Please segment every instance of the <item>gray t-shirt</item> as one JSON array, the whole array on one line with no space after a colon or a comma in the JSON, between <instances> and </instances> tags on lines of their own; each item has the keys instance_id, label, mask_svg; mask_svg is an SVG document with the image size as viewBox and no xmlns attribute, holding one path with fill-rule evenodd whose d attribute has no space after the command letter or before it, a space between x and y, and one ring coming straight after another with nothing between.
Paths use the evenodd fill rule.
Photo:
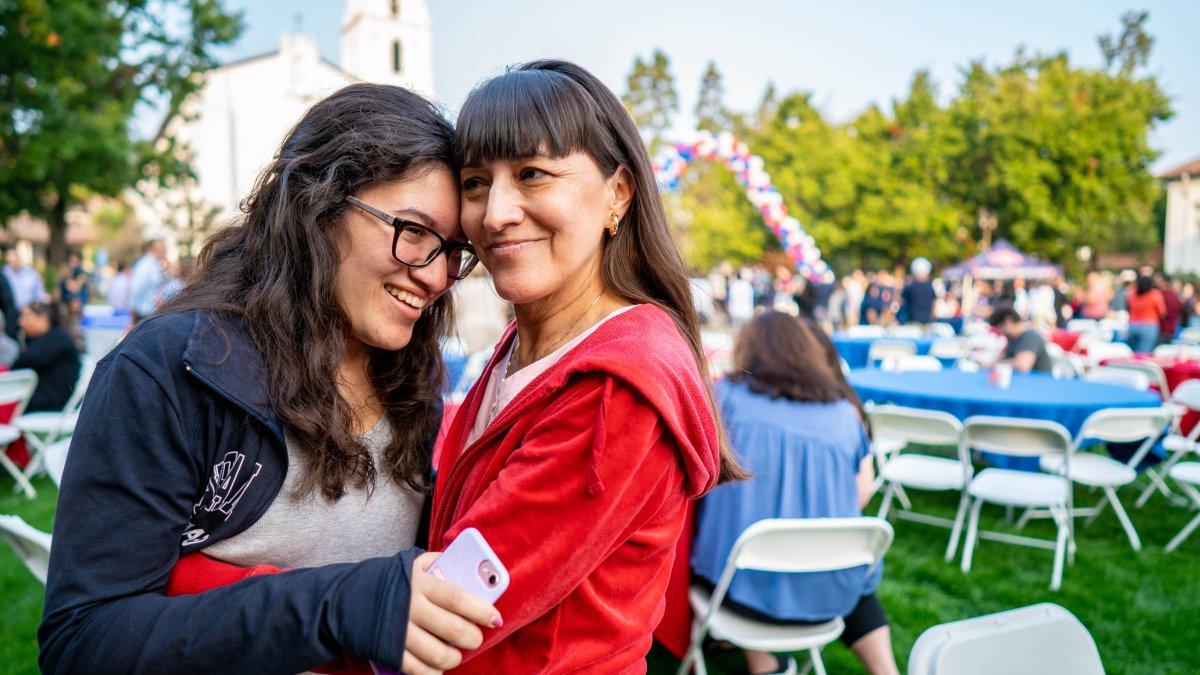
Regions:
<instances>
[{"instance_id":1,"label":"gray t-shirt","mask_svg":"<svg viewBox=\"0 0 1200 675\"><path fill-rule=\"evenodd\" d=\"M297 451L293 440L287 436L288 470L282 490L264 515L246 530L205 549L204 553L223 561L243 566L265 564L289 569L359 561L372 557L389 556L414 545L425 497L405 484L400 486L383 470L379 470L373 491L348 486L345 496L332 503L317 491L303 496L297 496L296 491L309 462ZM383 452L393 436L391 427L383 417L363 438L377 467L384 467Z\"/></svg>"},{"instance_id":2,"label":"gray t-shirt","mask_svg":"<svg viewBox=\"0 0 1200 675\"><path fill-rule=\"evenodd\" d=\"M1028 329L1015 339L1008 342L1003 355L1004 359L1012 359L1022 352L1031 351L1037 355L1032 370L1036 372L1052 372L1053 367L1052 360L1047 351L1045 339L1035 329Z\"/></svg>"}]
</instances>

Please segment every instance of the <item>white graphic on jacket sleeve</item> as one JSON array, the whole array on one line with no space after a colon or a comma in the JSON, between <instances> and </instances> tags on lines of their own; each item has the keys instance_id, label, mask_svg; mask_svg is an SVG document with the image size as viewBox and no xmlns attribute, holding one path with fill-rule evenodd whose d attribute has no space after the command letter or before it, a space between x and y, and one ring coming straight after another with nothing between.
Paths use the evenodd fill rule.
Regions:
<instances>
[{"instance_id":1,"label":"white graphic on jacket sleeve","mask_svg":"<svg viewBox=\"0 0 1200 675\"><path fill-rule=\"evenodd\" d=\"M217 512L224 514L223 520L227 520L253 480L257 477L262 467L261 463L255 463L253 473L239 483L238 479L244 466L245 457L241 452L232 451L225 454L222 460L213 466L205 492L199 502L194 505L192 515L193 521L198 514ZM182 536L181 546L192 546L206 541L210 535L203 529L190 521Z\"/></svg>"}]
</instances>

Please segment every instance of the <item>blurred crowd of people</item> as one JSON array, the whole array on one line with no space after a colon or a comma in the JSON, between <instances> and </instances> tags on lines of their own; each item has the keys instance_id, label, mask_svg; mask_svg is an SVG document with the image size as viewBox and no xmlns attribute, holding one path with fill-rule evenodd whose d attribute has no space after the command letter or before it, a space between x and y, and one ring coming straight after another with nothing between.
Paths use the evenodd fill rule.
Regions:
<instances>
[{"instance_id":1,"label":"blurred crowd of people","mask_svg":"<svg viewBox=\"0 0 1200 675\"><path fill-rule=\"evenodd\" d=\"M118 315L129 314L131 322L150 314L181 290L191 267L190 260L168 261L164 242L156 239L145 243L143 254L132 264L122 261L99 266L87 265L80 251L71 251L66 265L61 266L53 283L47 288L45 276L15 247L4 251L5 264L0 272L0 369L32 369L38 374L38 385L26 410L60 410L71 396L81 368L81 357L86 347L82 327L85 307L96 297L104 298Z\"/></svg>"},{"instance_id":2,"label":"blurred crowd of people","mask_svg":"<svg viewBox=\"0 0 1200 675\"><path fill-rule=\"evenodd\" d=\"M812 281L781 265L772 272L761 262L736 268L730 263L719 264L706 277L693 280L698 309L706 323L726 323L737 329L762 311L773 310L812 318L830 331L866 324L888 326L942 322L959 325L965 317L989 318L995 307L1011 307L1020 320L1044 331L1064 327L1071 318L1112 319L1130 326L1128 339L1136 351L1148 351L1160 341L1171 341L1181 327L1200 326L1195 283L1181 281L1149 266L1117 273L1089 272L1083 283L1070 283L1061 276L1046 280L1007 279L1003 280L949 279L932 276L932 264L922 257L913 260L907 272L902 268L872 271L856 270L836 280L832 275Z\"/></svg>"}]
</instances>

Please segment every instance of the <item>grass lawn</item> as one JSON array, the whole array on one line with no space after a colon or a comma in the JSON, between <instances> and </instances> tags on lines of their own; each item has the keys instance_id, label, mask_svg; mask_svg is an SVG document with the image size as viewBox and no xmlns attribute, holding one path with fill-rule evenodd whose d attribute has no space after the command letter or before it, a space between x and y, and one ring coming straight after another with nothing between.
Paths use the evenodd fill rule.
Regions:
<instances>
[{"instance_id":1,"label":"grass lawn","mask_svg":"<svg viewBox=\"0 0 1200 675\"><path fill-rule=\"evenodd\" d=\"M886 571L880 594L892 622L894 644L902 673L913 642L923 630L935 624L1041 602L1056 602L1073 612L1092 632L1109 673L1198 673L1200 664L1200 532L1172 555L1165 555L1161 548L1191 516L1157 497L1144 508L1130 513L1146 547L1139 554L1132 551L1110 511L1090 528L1079 527L1076 563L1066 569L1063 589L1056 593L1048 591L1052 552L983 541L979 544L972 573L966 575L941 559L949 531L905 521L896 522L896 541L886 559ZM0 550L0 673L36 673L36 627L40 617L43 589L5 545ZM50 531L57 492L47 479L35 483L40 495L33 502L11 492L8 481L0 481L0 513L18 514L36 527ZM860 672L850 651L837 642L825 650L825 661L831 673ZM957 500L951 495L913 494L917 509L951 517ZM737 673L742 662L732 654L710 656L710 673ZM650 673L672 673L677 662L657 648L650 656ZM982 526L991 529L1003 528L1001 509L985 508ZM1053 536L1048 522L1034 522L1026 531L1037 536ZM1091 504L1095 498L1082 491L1076 493L1080 504ZM1129 491L1121 495L1127 505L1133 501Z\"/></svg>"}]
</instances>

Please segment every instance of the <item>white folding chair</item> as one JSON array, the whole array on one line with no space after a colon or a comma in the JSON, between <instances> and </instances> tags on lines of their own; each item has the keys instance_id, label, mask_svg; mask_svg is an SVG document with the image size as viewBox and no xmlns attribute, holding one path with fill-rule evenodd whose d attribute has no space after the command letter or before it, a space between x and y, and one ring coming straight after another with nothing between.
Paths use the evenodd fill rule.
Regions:
<instances>
[{"instance_id":1,"label":"white folding chair","mask_svg":"<svg viewBox=\"0 0 1200 675\"><path fill-rule=\"evenodd\" d=\"M900 355L886 357L881 365L881 369L899 372L939 372L944 369L942 362L933 356L925 355Z\"/></svg>"},{"instance_id":2,"label":"white folding chair","mask_svg":"<svg viewBox=\"0 0 1200 675\"><path fill-rule=\"evenodd\" d=\"M1152 352L1153 356L1161 358L1179 358L1183 353L1183 345L1173 343L1171 344L1164 344L1156 346Z\"/></svg>"},{"instance_id":3,"label":"white folding chair","mask_svg":"<svg viewBox=\"0 0 1200 675\"><path fill-rule=\"evenodd\" d=\"M1078 333L1084 333L1099 330L1100 326L1099 322L1093 319L1072 319L1068 321L1065 327L1067 331Z\"/></svg>"},{"instance_id":4,"label":"white folding chair","mask_svg":"<svg viewBox=\"0 0 1200 675\"><path fill-rule=\"evenodd\" d=\"M1086 371L1086 365L1082 358L1073 353L1064 352L1059 356L1051 355L1052 373L1053 377L1057 379L1079 379Z\"/></svg>"},{"instance_id":5,"label":"white folding chair","mask_svg":"<svg viewBox=\"0 0 1200 675\"><path fill-rule=\"evenodd\" d=\"M915 342L907 340L881 339L871 343L868 352L868 366L872 367L878 362L882 361L891 356L900 356L915 355L917 350Z\"/></svg>"},{"instance_id":6,"label":"white folding chair","mask_svg":"<svg viewBox=\"0 0 1200 675\"><path fill-rule=\"evenodd\" d=\"M48 574L51 535L34 528L17 515L0 515L0 538L8 544L35 577L44 584Z\"/></svg>"},{"instance_id":7,"label":"white folding chair","mask_svg":"<svg viewBox=\"0 0 1200 675\"><path fill-rule=\"evenodd\" d=\"M69 449L72 439L68 437L51 444L44 449L43 454L46 471L54 483L56 487L61 487L61 482Z\"/></svg>"},{"instance_id":8,"label":"white folding chair","mask_svg":"<svg viewBox=\"0 0 1200 675\"><path fill-rule=\"evenodd\" d=\"M844 629L843 618L837 617L825 623L810 625L782 625L758 622L723 609L722 604L735 573L742 569L779 573L804 573L833 571L866 566L873 569L883 557L893 540L893 529L887 522L876 518L819 518L815 519L766 519L749 526L738 538L728 556L726 565L711 595L701 588L691 588L690 599L695 614L690 647L676 673L683 675L694 665L697 675L707 673L701 646L706 635L729 642L742 649L775 652L808 650L813 667L818 675L824 675L825 671L819 649L838 638Z\"/></svg>"},{"instance_id":9,"label":"white folding chair","mask_svg":"<svg viewBox=\"0 0 1200 675\"><path fill-rule=\"evenodd\" d=\"M16 404L12 419L18 419L23 413L37 385L37 375L33 370L22 369L0 374L0 405ZM15 479L15 488L23 491L30 500L36 496L36 491L25 474L6 454L7 446L22 436L20 430L12 424L0 424L0 465Z\"/></svg>"},{"instance_id":10,"label":"white folding chair","mask_svg":"<svg viewBox=\"0 0 1200 675\"><path fill-rule=\"evenodd\" d=\"M1105 671L1094 639L1078 619L1066 609L1050 602L930 627L919 636L909 656L908 675L1008 675L1014 673L1025 675L1103 675Z\"/></svg>"},{"instance_id":11,"label":"white folding chair","mask_svg":"<svg viewBox=\"0 0 1200 675\"><path fill-rule=\"evenodd\" d=\"M1200 481L1200 462L1182 462L1171 467L1168 474L1190 499L1192 508L1200 509ZM1187 539L1200 524L1200 513L1199 513L1187 523L1176 536L1172 538L1165 548L1165 552L1170 553L1176 550L1183 541Z\"/></svg>"},{"instance_id":12,"label":"white folding chair","mask_svg":"<svg viewBox=\"0 0 1200 675\"><path fill-rule=\"evenodd\" d=\"M967 492L972 501L961 567L965 573L970 570L977 541L982 538L1006 543L1055 550L1050 590L1057 590L1061 585L1065 558L1074 553L1073 526L1070 514L1072 509L1071 468L1072 441L1069 432L1057 422L986 416L972 416L963 423L963 439L968 448L1016 456L1062 455L1062 475L994 468L984 469L969 482ZM1052 541L998 532L980 531L977 525L983 503L1048 510L1057 525L1057 537Z\"/></svg>"},{"instance_id":13,"label":"white folding chair","mask_svg":"<svg viewBox=\"0 0 1200 675\"><path fill-rule=\"evenodd\" d=\"M1172 501L1179 499L1164 480L1173 466L1189 455L1195 453L1200 454L1200 423L1195 424L1186 436L1181 433L1180 423L1184 415L1189 411L1200 411L1200 380L1188 380L1179 385L1173 393L1167 407L1172 413L1172 432L1162 439L1162 447L1170 454L1160 465L1147 468L1144 474L1149 482L1135 502L1136 508L1142 508L1157 491Z\"/></svg>"},{"instance_id":14,"label":"white folding chair","mask_svg":"<svg viewBox=\"0 0 1200 675\"><path fill-rule=\"evenodd\" d=\"M1187 345L1200 345L1200 327L1190 327L1182 330L1176 340L1176 342Z\"/></svg>"},{"instance_id":15,"label":"white folding chair","mask_svg":"<svg viewBox=\"0 0 1200 675\"><path fill-rule=\"evenodd\" d=\"M955 364L955 369L962 372L969 373L976 373L981 370L981 366L975 361L968 359L959 359Z\"/></svg>"},{"instance_id":16,"label":"white folding chair","mask_svg":"<svg viewBox=\"0 0 1200 675\"><path fill-rule=\"evenodd\" d=\"M1089 365L1094 367L1106 360L1132 357L1134 353L1128 345L1123 343L1101 342L1093 341L1086 345L1087 353L1086 357Z\"/></svg>"},{"instance_id":17,"label":"white folding chair","mask_svg":"<svg viewBox=\"0 0 1200 675\"><path fill-rule=\"evenodd\" d=\"M1136 468L1171 422L1171 413L1166 407L1154 408L1113 408L1097 411L1087 418L1074 440L1071 459L1072 469L1071 479L1076 483L1103 491L1104 497L1093 507L1072 509L1072 517L1086 516L1090 525L1110 503L1135 552L1141 549L1141 542L1135 528L1117 496L1117 489L1136 481ZM1080 450L1084 443L1096 440L1106 443L1122 443L1142 441L1142 445L1127 462L1122 463L1106 455ZM1063 456L1049 455L1041 458L1041 468L1049 473L1061 474L1063 469ZM1029 519L1045 513L1031 509L1024 513L1017 527L1023 526Z\"/></svg>"},{"instance_id":18,"label":"white folding chair","mask_svg":"<svg viewBox=\"0 0 1200 675\"><path fill-rule=\"evenodd\" d=\"M851 326L846 329L847 336L852 337L882 337L886 335L886 330L882 326L870 324L859 325Z\"/></svg>"},{"instance_id":19,"label":"white folding chair","mask_svg":"<svg viewBox=\"0 0 1200 675\"><path fill-rule=\"evenodd\" d=\"M917 339L925 337L925 330L919 326L911 325L898 326L891 331L891 335L896 338L911 339Z\"/></svg>"},{"instance_id":20,"label":"white folding chair","mask_svg":"<svg viewBox=\"0 0 1200 675\"><path fill-rule=\"evenodd\" d=\"M1164 400L1170 397L1169 385L1166 375L1162 367L1154 361L1141 359L1131 359L1127 360L1117 360L1109 361L1104 368L1122 369L1146 374L1150 385L1157 387Z\"/></svg>"},{"instance_id":21,"label":"white folding chair","mask_svg":"<svg viewBox=\"0 0 1200 675\"><path fill-rule=\"evenodd\" d=\"M1150 379L1144 372L1105 366L1094 368L1084 375L1082 379L1089 382L1132 388L1141 391L1148 391L1150 384Z\"/></svg>"},{"instance_id":22,"label":"white folding chair","mask_svg":"<svg viewBox=\"0 0 1200 675\"><path fill-rule=\"evenodd\" d=\"M950 561L956 552L961 533L962 516L968 504L965 488L974 473L966 447L961 440L962 425L956 417L944 412L923 410L882 404L869 411L872 433L900 440L898 451L889 455L877 451L878 481L884 490L878 517L887 520L893 498L899 498L902 508L895 510L896 517L921 523L951 528L951 535L945 553L945 560ZM913 511L905 489L933 491L960 491L958 517L952 520ZM902 449L910 442L933 446L950 446L956 448L957 460L917 453L903 453Z\"/></svg>"},{"instance_id":23,"label":"white folding chair","mask_svg":"<svg viewBox=\"0 0 1200 675\"><path fill-rule=\"evenodd\" d=\"M956 334L954 329L949 323L943 322L934 322L928 325L928 332L933 335L942 338L953 338Z\"/></svg>"},{"instance_id":24,"label":"white folding chair","mask_svg":"<svg viewBox=\"0 0 1200 675\"><path fill-rule=\"evenodd\" d=\"M969 340L965 338L953 337L942 337L935 340L931 345L929 355L933 357L951 359L962 359L969 358L971 354L971 345Z\"/></svg>"},{"instance_id":25,"label":"white folding chair","mask_svg":"<svg viewBox=\"0 0 1200 675\"><path fill-rule=\"evenodd\" d=\"M71 395L61 411L41 411L23 414L13 420L12 424L20 430L29 448L31 458L24 470L25 477L31 478L44 469L45 463L44 452L49 445L73 433L86 390L94 373L97 361L91 357L83 357L81 361L80 373Z\"/></svg>"}]
</instances>

